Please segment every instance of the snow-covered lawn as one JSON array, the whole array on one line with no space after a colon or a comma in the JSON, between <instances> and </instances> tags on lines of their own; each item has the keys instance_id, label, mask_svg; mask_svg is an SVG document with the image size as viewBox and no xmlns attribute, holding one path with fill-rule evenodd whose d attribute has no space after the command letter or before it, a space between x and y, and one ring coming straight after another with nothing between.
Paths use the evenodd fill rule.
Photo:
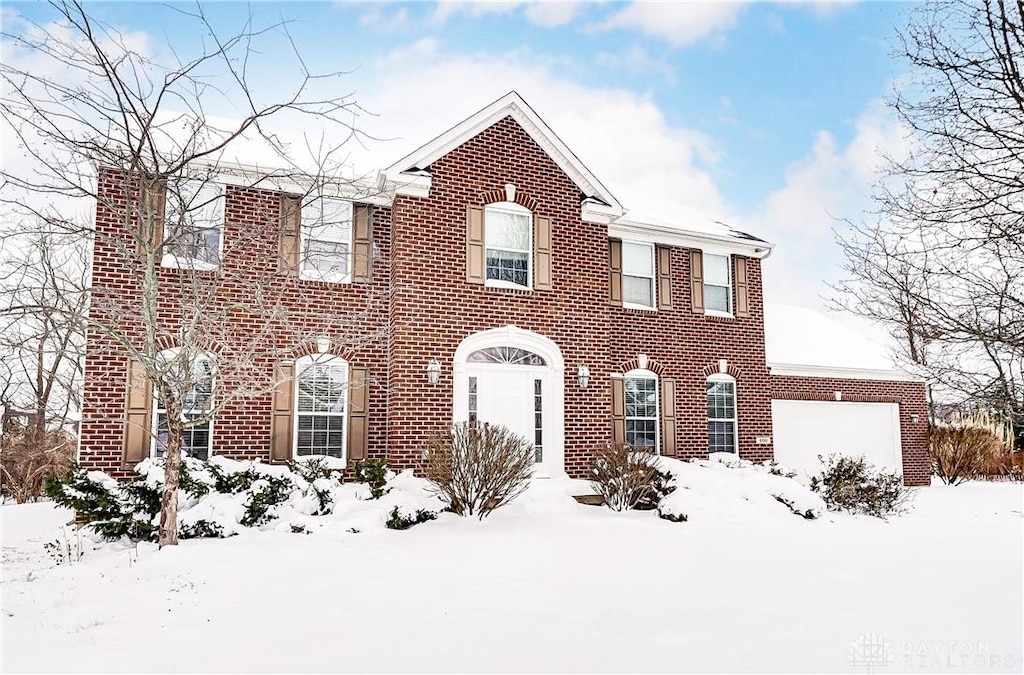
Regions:
<instances>
[{"instance_id":1,"label":"snow-covered lawn","mask_svg":"<svg viewBox=\"0 0 1024 675\"><path fill-rule=\"evenodd\" d=\"M83 560L57 566L43 547L57 538L72 514L48 504L3 505L2 672L324 672L337 671L496 672L549 671L596 672L676 671L867 672L1021 672L1024 490L1020 485L975 483L953 488L938 486L918 491L909 514L889 521L835 514L807 521L776 504L764 508L708 510L682 524L661 520L652 512L614 513L604 508L579 505L564 495L575 489L564 482L539 481L517 502L482 522L446 515L405 532L370 528L352 534L349 523L334 521L310 534L248 531L226 540L185 540L179 547L156 551L154 546L95 545L83 538Z\"/></svg>"}]
</instances>

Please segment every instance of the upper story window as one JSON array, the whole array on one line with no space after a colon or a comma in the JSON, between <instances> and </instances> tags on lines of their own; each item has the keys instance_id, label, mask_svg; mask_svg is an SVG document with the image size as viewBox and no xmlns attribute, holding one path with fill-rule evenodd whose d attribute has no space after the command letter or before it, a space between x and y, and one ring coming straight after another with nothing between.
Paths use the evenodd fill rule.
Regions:
<instances>
[{"instance_id":1,"label":"upper story window","mask_svg":"<svg viewBox=\"0 0 1024 675\"><path fill-rule=\"evenodd\" d=\"M716 313L730 315L732 311L731 302L731 289L730 256L724 255L712 254L705 252L703 256L703 265L704 305L706 313Z\"/></svg>"},{"instance_id":2,"label":"upper story window","mask_svg":"<svg viewBox=\"0 0 1024 675\"><path fill-rule=\"evenodd\" d=\"M339 357L326 354L317 355L298 360L296 364L295 447L294 454L298 457L319 455L343 458L345 454L346 440L346 413L348 404L349 364Z\"/></svg>"},{"instance_id":3,"label":"upper story window","mask_svg":"<svg viewBox=\"0 0 1024 675\"><path fill-rule=\"evenodd\" d=\"M720 452L737 453L737 420L736 397L736 381L728 375L713 375L707 381L707 404L709 453Z\"/></svg>"},{"instance_id":4,"label":"upper story window","mask_svg":"<svg viewBox=\"0 0 1024 675\"><path fill-rule=\"evenodd\" d=\"M655 278L654 245L645 243L622 242L622 298L624 305L651 309L655 308Z\"/></svg>"},{"instance_id":5,"label":"upper story window","mask_svg":"<svg viewBox=\"0 0 1024 675\"><path fill-rule=\"evenodd\" d=\"M212 409L214 378L214 363L212 358L205 354L198 355L189 363L181 358L180 351L173 349L162 353L160 358L173 363L167 378L172 387L184 389L181 411L187 421L182 440L182 450L192 457L203 459L209 458L211 450L211 422L208 415ZM157 392L154 397L156 430L152 451L154 456L162 456L168 442L168 412L166 403Z\"/></svg>"},{"instance_id":6,"label":"upper story window","mask_svg":"<svg viewBox=\"0 0 1024 675\"><path fill-rule=\"evenodd\" d=\"M486 261L485 268L486 285L528 289L531 288L532 278L531 262L533 255L533 225L531 211L517 204L509 202L502 202L486 206L484 210L485 254Z\"/></svg>"},{"instance_id":7,"label":"upper story window","mask_svg":"<svg viewBox=\"0 0 1024 675\"><path fill-rule=\"evenodd\" d=\"M638 447L649 447L653 452L658 446L659 411L658 406L658 378L653 372L645 370L633 370L624 375L625 412L625 439L628 444Z\"/></svg>"},{"instance_id":8,"label":"upper story window","mask_svg":"<svg viewBox=\"0 0 1024 675\"><path fill-rule=\"evenodd\" d=\"M212 270L219 266L222 252L224 213L224 185L202 180L183 180L174 184L173 188L168 188L165 194L164 237L162 265L172 267Z\"/></svg>"},{"instance_id":9,"label":"upper story window","mask_svg":"<svg viewBox=\"0 0 1024 675\"><path fill-rule=\"evenodd\" d=\"M351 281L351 252L353 209L350 202L339 199L318 196L307 200L302 204L300 233L301 263L300 273L302 277L321 281L346 282Z\"/></svg>"}]
</instances>

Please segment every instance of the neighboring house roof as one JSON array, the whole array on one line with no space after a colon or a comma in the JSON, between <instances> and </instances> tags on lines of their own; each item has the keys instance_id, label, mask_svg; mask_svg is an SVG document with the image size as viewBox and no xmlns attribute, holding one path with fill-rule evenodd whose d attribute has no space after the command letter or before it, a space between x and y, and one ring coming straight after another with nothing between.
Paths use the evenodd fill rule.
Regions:
<instances>
[{"instance_id":1,"label":"neighboring house roof","mask_svg":"<svg viewBox=\"0 0 1024 675\"><path fill-rule=\"evenodd\" d=\"M805 307L766 303L764 307L764 320L766 359L773 374L851 379L918 380L899 368L885 346L866 337L821 312Z\"/></svg>"},{"instance_id":2,"label":"neighboring house roof","mask_svg":"<svg viewBox=\"0 0 1024 675\"><path fill-rule=\"evenodd\" d=\"M517 92L511 91L390 166L382 172L386 179L400 184L404 183L403 177L414 180L423 177L432 163L505 117L513 118L580 189L586 199L595 200L620 215L624 210L616 198L579 159Z\"/></svg>"}]
</instances>

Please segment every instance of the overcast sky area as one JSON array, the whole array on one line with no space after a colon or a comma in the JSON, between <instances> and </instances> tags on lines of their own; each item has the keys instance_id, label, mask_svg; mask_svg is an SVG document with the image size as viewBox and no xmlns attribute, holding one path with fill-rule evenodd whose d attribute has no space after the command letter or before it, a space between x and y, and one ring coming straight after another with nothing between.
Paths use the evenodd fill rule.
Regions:
<instances>
[{"instance_id":1,"label":"overcast sky area","mask_svg":"<svg viewBox=\"0 0 1024 675\"><path fill-rule=\"evenodd\" d=\"M366 137L362 147L352 143L350 159L363 172L383 168L507 92L516 89L630 211L680 224L710 219L722 221L778 244L765 265L766 301L818 307L840 273L841 255L832 235L843 219L867 219L881 152L898 155L906 151L904 133L883 103L906 66L892 57L896 28L904 23L912 5L886 2L841 3L587 4L564 3L410 4L223 2L205 8L220 33L231 34L252 14L256 26L287 20L290 36L311 73L346 71L329 82L332 94L349 92L366 112L353 120ZM123 31L159 60L169 55L168 45L184 56L195 52L204 38L193 23L168 7L141 3L91 3L90 12ZM269 101L294 78L297 65L284 33L277 29L260 39L250 65L260 96ZM6 31L16 32L25 19L44 24L53 18L44 5L8 2L1 11ZM231 103L215 100L207 112L231 117Z\"/></svg>"}]
</instances>

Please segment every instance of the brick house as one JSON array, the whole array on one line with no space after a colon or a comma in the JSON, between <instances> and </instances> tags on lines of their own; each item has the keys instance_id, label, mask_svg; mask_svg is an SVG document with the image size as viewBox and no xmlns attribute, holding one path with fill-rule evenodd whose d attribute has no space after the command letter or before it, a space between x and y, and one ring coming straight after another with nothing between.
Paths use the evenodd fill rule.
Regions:
<instances>
[{"instance_id":1,"label":"brick house","mask_svg":"<svg viewBox=\"0 0 1024 675\"><path fill-rule=\"evenodd\" d=\"M283 375L275 391L237 401L219 411L212 424L192 428L185 442L189 452L277 462L322 453L350 462L367 457L387 457L393 467L414 467L427 434L451 421L473 419L505 424L534 443L539 475L584 477L594 447L613 439L653 446L660 454L688 458L729 451L756 462L814 451L801 427L811 418L827 426L833 418L880 447L911 484L927 484L930 473L925 447L925 385L894 372L767 364L761 267L774 245L723 225L662 224L635 219L519 96L512 92L379 173L375 186L356 186L312 206L297 203L287 189L256 188L229 178L210 189L210 227L177 251L165 249L162 273L172 279L181 257L237 276L272 271L285 301L319 339L287 347L285 335L267 340L264 367ZM89 336L80 449L81 464L124 477L134 463L160 450L160 406L129 360L98 335ZM120 202L112 197L97 205L93 277L97 286L124 287L129 268L99 236L116 222ZM368 297L385 299L361 320L381 338L353 344L336 337L340 327L329 319L368 305ZM330 211L342 225L327 233L314 230ZM100 172L100 193L114 190L118 177ZM240 318L235 330L256 331L252 322ZM782 435L792 439L787 449L774 441Z\"/></svg>"}]
</instances>

